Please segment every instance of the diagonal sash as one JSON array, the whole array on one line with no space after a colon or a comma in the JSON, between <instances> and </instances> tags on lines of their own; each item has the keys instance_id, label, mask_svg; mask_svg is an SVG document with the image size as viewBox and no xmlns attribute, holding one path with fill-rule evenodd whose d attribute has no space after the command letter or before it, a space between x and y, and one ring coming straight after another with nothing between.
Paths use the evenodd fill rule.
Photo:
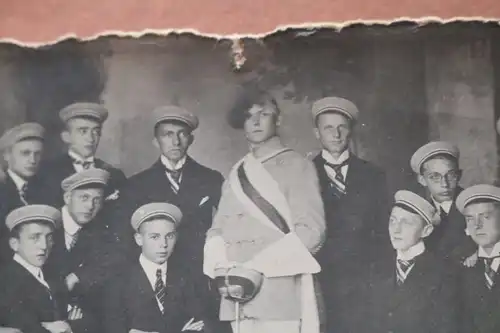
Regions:
<instances>
[{"instance_id":1,"label":"diagonal sash","mask_svg":"<svg viewBox=\"0 0 500 333\"><path fill-rule=\"evenodd\" d=\"M291 229L293 225L289 204L275 179L263 166L262 162L290 149L285 148L259 160L249 154L235 165L229 177L230 184L234 194L247 210L252 215L260 222L284 233L284 237L269 246L244 265L255 268L259 265L265 276L286 276L299 274L301 278L301 333L319 333L319 322L318 307L312 274L319 272L321 268L297 236Z\"/></svg>"},{"instance_id":2,"label":"diagonal sash","mask_svg":"<svg viewBox=\"0 0 500 333\"><path fill-rule=\"evenodd\" d=\"M287 223L283 217L270 202L266 200L255 188L249 180L242 163L240 165L237 169L237 174L240 181L241 187L243 191L248 197L266 216L276 227L284 233L287 234L291 231Z\"/></svg>"}]
</instances>

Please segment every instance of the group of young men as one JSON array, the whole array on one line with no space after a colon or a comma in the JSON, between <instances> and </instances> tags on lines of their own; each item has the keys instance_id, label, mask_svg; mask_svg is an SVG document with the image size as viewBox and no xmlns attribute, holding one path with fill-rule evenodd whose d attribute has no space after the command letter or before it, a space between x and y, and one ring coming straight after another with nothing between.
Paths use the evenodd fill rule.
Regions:
<instances>
[{"instance_id":1,"label":"group of young men","mask_svg":"<svg viewBox=\"0 0 500 333\"><path fill-rule=\"evenodd\" d=\"M196 162L188 153L199 123L197 116L178 106L161 106L152 113L151 136L160 156L151 167L127 179L123 172L94 156L109 112L101 104L75 103L63 109L59 115L65 126L60 136L69 149L54 160L42 161L45 132L41 125L27 122L6 131L0 139L0 146L7 166L0 194L0 333L44 333L93 332L126 333L230 332L347 333L356 332L434 333L471 332L492 333L500 332L500 287L496 277L500 262L500 188L485 184L460 189L460 152L453 143L433 141L418 149L409 161L417 181L392 195L387 188L385 171L354 155L349 147L360 111L350 100L326 96L312 104L313 129L323 150L311 161L283 144L278 134L282 113L274 97L258 90L242 96L228 118L232 127L243 130L250 151L233 166L226 180L220 173ZM250 282L256 282L249 298L228 297L245 293ZM224 289L215 283L223 270ZM235 280L228 272L245 272Z\"/></svg>"}]
</instances>

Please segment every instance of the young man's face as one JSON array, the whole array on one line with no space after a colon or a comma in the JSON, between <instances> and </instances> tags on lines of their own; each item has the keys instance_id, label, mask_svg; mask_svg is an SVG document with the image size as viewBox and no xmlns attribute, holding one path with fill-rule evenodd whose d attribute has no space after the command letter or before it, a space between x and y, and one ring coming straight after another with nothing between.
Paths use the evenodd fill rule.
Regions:
<instances>
[{"instance_id":1,"label":"young man's face","mask_svg":"<svg viewBox=\"0 0 500 333\"><path fill-rule=\"evenodd\" d=\"M254 105L249 110L243 126L246 138L250 143L255 144L263 143L276 136L279 122L278 116L275 110L270 106L262 106Z\"/></svg>"},{"instance_id":2,"label":"young man's face","mask_svg":"<svg viewBox=\"0 0 500 333\"><path fill-rule=\"evenodd\" d=\"M53 245L53 228L48 225L40 223L27 223L21 226L19 233L19 237L10 237L10 245L13 251L19 255L30 264L37 267L42 267L48 258Z\"/></svg>"},{"instance_id":3,"label":"young man's face","mask_svg":"<svg viewBox=\"0 0 500 333\"><path fill-rule=\"evenodd\" d=\"M500 214L498 204L491 202L483 202L479 203L471 203L464 208L464 215L466 220L467 230L468 233L477 244L486 250L493 247L500 239Z\"/></svg>"},{"instance_id":4,"label":"young man's face","mask_svg":"<svg viewBox=\"0 0 500 333\"><path fill-rule=\"evenodd\" d=\"M461 177L461 173L456 162L449 158L434 158L425 162L422 167L422 174L418 176L420 184L428 188L429 191L435 201L440 202L451 201L454 197Z\"/></svg>"},{"instance_id":5,"label":"young man's face","mask_svg":"<svg viewBox=\"0 0 500 333\"><path fill-rule=\"evenodd\" d=\"M392 245L395 250L405 251L415 245L432 232L432 226L426 223L420 215L412 213L396 205L392 210L389 221L389 232Z\"/></svg>"},{"instance_id":6,"label":"young man's face","mask_svg":"<svg viewBox=\"0 0 500 333\"><path fill-rule=\"evenodd\" d=\"M83 158L87 158L95 155L97 149L101 138L102 124L97 120L86 118L74 118L67 121L66 130L62 133L63 140L68 146L70 150L71 150Z\"/></svg>"},{"instance_id":7,"label":"young man's face","mask_svg":"<svg viewBox=\"0 0 500 333\"><path fill-rule=\"evenodd\" d=\"M159 148L162 154L171 162L176 163L186 155L188 149L192 143L193 139L191 129L186 125L178 123L165 122L157 125L154 142L155 146Z\"/></svg>"},{"instance_id":8,"label":"young man's face","mask_svg":"<svg viewBox=\"0 0 500 333\"><path fill-rule=\"evenodd\" d=\"M157 264L162 264L167 261L174 249L177 239L177 234L174 223L167 219L159 216L158 218L145 222L140 226L139 230L135 235L136 242L142 249L142 254L151 261Z\"/></svg>"},{"instance_id":9,"label":"young man's face","mask_svg":"<svg viewBox=\"0 0 500 333\"><path fill-rule=\"evenodd\" d=\"M23 140L16 143L6 150L5 155L5 159L9 168L15 173L24 179L28 179L34 176L38 170L42 156L43 150L43 144L41 140L35 139L30 139L28 140Z\"/></svg>"},{"instance_id":10,"label":"young man's face","mask_svg":"<svg viewBox=\"0 0 500 333\"><path fill-rule=\"evenodd\" d=\"M78 188L64 194L64 200L70 214L73 219L78 225L82 226L93 220L100 210L102 206L104 190L103 188Z\"/></svg>"},{"instance_id":11,"label":"young man's face","mask_svg":"<svg viewBox=\"0 0 500 333\"><path fill-rule=\"evenodd\" d=\"M327 113L320 114L317 119L317 126L315 129L315 134L324 149L333 154L342 154L348 147L352 132L351 124L348 118L341 114L336 112L325 112Z\"/></svg>"}]
</instances>

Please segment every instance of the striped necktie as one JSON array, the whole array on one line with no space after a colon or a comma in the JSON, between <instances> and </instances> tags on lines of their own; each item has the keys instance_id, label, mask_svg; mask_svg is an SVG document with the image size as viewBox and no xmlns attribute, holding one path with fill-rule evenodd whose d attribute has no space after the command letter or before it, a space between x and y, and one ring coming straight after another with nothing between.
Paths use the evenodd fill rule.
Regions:
<instances>
[{"instance_id":1,"label":"striped necktie","mask_svg":"<svg viewBox=\"0 0 500 333\"><path fill-rule=\"evenodd\" d=\"M493 260L497 258L500 258L500 256L494 256L496 257L492 257L488 258L482 257L484 264L485 269L484 270L485 283L488 289L492 289L495 283L495 277L497 273L492 267Z\"/></svg>"},{"instance_id":2,"label":"striped necktie","mask_svg":"<svg viewBox=\"0 0 500 333\"><path fill-rule=\"evenodd\" d=\"M71 237L71 241L69 245L69 249L67 250L72 250L76 244L78 240L79 232L78 230L77 233L76 231L73 235L67 234Z\"/></svg>"},{"instance_id":3,"label":"striped necktie","mask_svg":"<svg viewBox=\"0 0 500 333\"><path fill-rule=\"evenodd\" d=\"M397 261L396 270L397 283L398 285L402 285L406 279L409 272L409 271L414 264L415 263L415 259L407 260L398 259Z\"/></svg>"},{"instance_id":4,"label":"striped necktie","mask_svg":"<svg viewBox=\"0 0 500 333\"><path fill-rule=\"evenodd\" d=\"M24 205L28 205L27 197L28 185L27 183L24 183L22 187L19 190L19 194L21 202L22 201Z\"/></svg>"},{"instance_id":5,"label":"striped necktie","mask_svg":"<svg viewBox=\"0 0 500 333\"><path fill-rule=\"evenodd\" d=\"M334 164L327 161L324 162L325 167L331 168L335 173L335 175L334 179L331 179L332 178L328 172L327 173L327 174L330 179L331 189L333 190L335 196L340 197L345 194L346 194L346 187L345 178L342 173L341 168L349 164L349 159L346 160L339 164Z\"/></svg>"},{"instance_id":6,"label":"striped necktie","mask_svg":"<svg viewBox=\"0 0 500 333\"><path fill-rule=\"evenodd\" d=\"M155 292L156 297L159 303L161 304L162 308L162 312L164 311L166 291L166 288L162 278L162 273L161 269L157 269L156 273Z\"/></svg>"},{"instance_id":7,"label":"striped necktie","mask_svg":"<svg viewBox=\"0 0 500 333\"><path fill-rule=\"evenodd\" d=\"M182 170L182 168L175 170L170 169L166 167L165 168L166 173L169 177L170 175L169 180L171 184L171 187L174 192L174 193L178 193L178 192L180 188L180 182L183 168Z\"/></svg>"}]
</instances>

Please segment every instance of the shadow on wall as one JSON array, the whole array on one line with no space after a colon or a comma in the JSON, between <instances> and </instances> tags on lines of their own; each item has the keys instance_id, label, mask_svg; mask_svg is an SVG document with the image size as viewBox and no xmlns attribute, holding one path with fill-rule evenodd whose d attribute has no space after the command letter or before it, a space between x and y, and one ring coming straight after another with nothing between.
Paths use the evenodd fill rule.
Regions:
<instances>
[{"instance_id":1,"label":"shadow on wall","mask_svg":"<svg viewBox=\"0 0 500 333\"><path fill-rule=\"evenodd\" d=\"M98 41L91 43L80 43L75 40L68 40L55 45L34 49L23 48L13 62L15 68L11 82L12 95L17 99L19 107L25 110L25 121L32 121L41 123L47 130L46 159L64 150L59 134L63 125L60 121L58 115L59 110L72 103L79 101L100 102L100 97L106 81L106 72L101 58L106 56L107 52L105 43ZM93 51L97 45L99 49L99 54Z\"/></svg>"},{"instance_id":2,"label":"shadow on wall","mask_svg":"<svg viewBox=\"0 0 500 333\"><path fill-rule=\"evenodd\" d=\"M73 40L34 50L18 48L8 62L0 57L0 87L5 88L1 95L9 98L1 101L2 118L39 121L49 130L47 157L61 151L59 109L75 101L103 101L110 111L98 154L130 175L148 167L158 155L151 142L150 112L157 106L173 103L187 108L200 117L200 124L191 153L200 162L227 174L231 165L248 152L242 133L229 127L225 119L242 86L250 82L256 82L273 93L284 111L284 117L281 132L286 143L304 154L318 151L319 147L313 134L310 110L313 100L331 95L349 98L362 110L354 146L356 153L388 170L392 191L402 187L413 178L409 166L410 155L430 138L427 88L434 85L439 86L446 77L436 76L439 82L430 82L435 78L425 75L433 70L425 60L432 44L425 43L427 30L410 23L400 23L388 27L355 25L339 32L321 28L313 34L290 30L274 34L258 41L249 39L244 41L244 54L247 60L241 70L236 71L231 67L231 42L188 35L146 36L139 39L127 38L102 38L91 42L79 43ZM432 33L434 40L447 39L450 35ZM440 26L435 31L454 31L454 27ZM0 54L11 52L9 47L1 45ZM24 116L16 116L16 110L22 110ZM460 34L455 33L453 38L460 40Z\"/></svg>"}]
</instances>

